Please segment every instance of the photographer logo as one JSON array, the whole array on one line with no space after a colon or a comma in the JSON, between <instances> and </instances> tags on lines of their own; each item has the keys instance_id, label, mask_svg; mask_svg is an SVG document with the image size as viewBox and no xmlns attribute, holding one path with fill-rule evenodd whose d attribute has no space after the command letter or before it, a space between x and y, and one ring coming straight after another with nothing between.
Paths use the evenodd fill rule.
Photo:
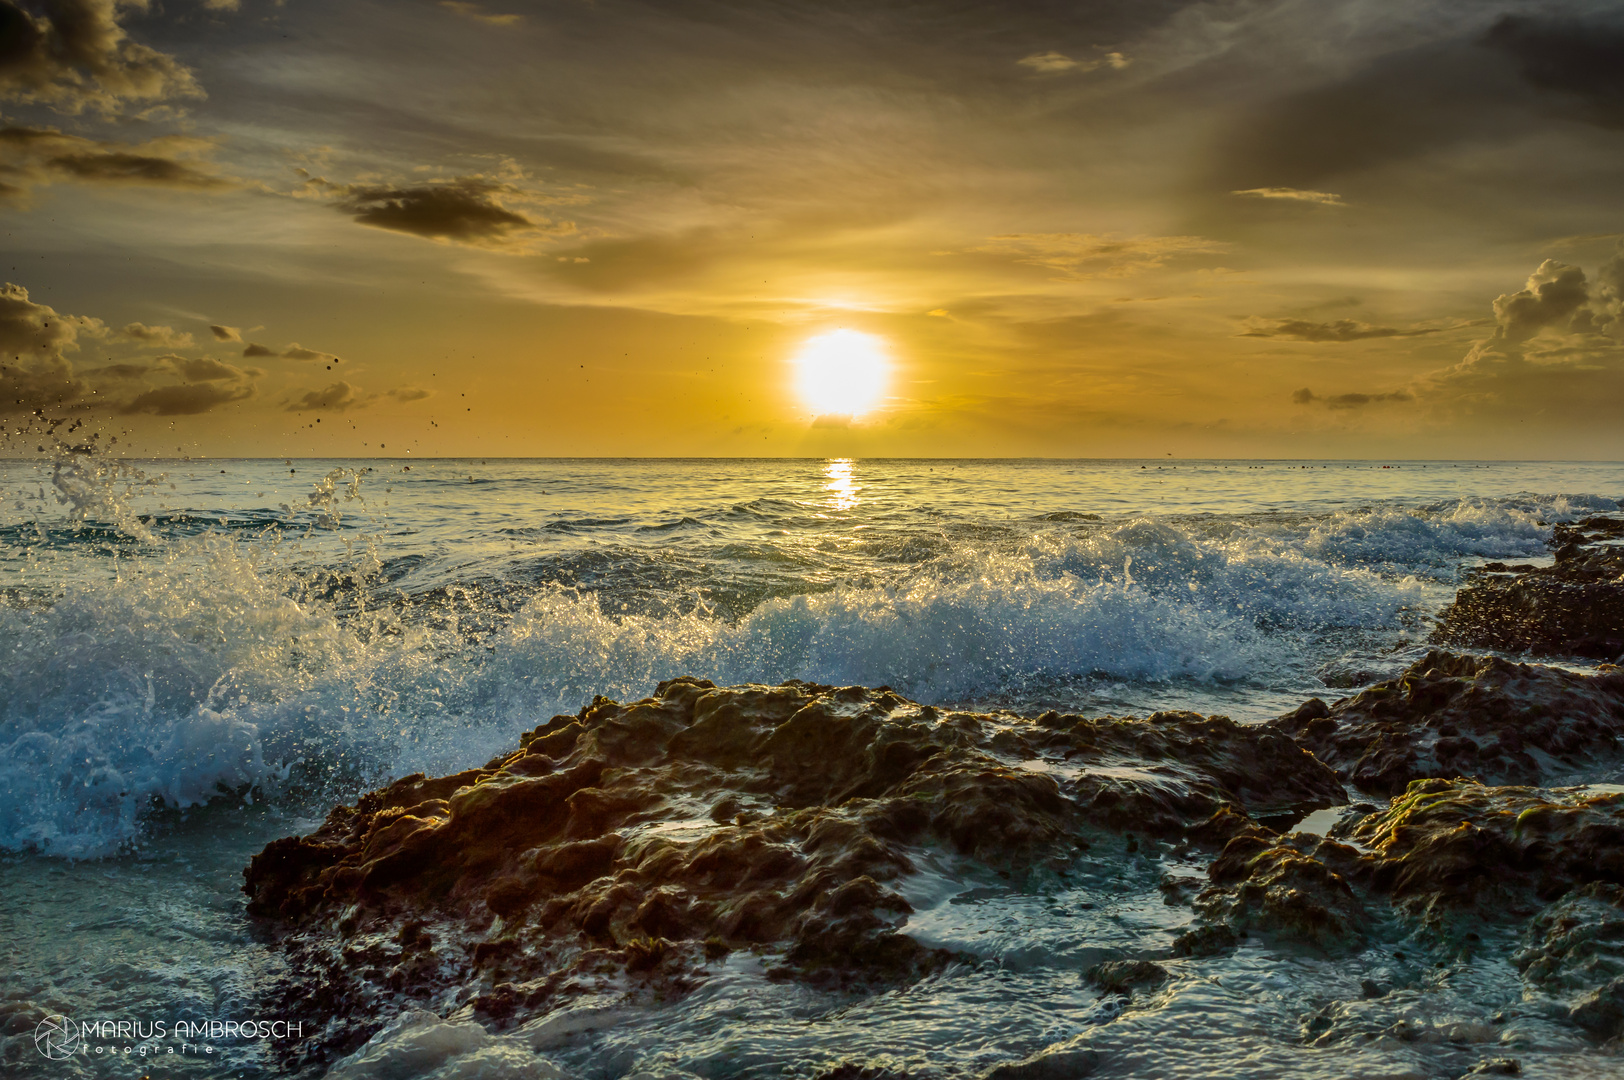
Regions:
<instances>
[{"instance_id":1,"label":"photographer logo","mask_svg":"<svg viewBox=\"0 0 1624 1080\"><path fill-rule=\"evenodd\" d=\"M61 1060L71 1057L78 1048L81 1037L80 1026L68 1018L57 1013L44 1018L36 1027L35 1036L36 1049L48 1059Z\"/></svg>"}]
</instances>

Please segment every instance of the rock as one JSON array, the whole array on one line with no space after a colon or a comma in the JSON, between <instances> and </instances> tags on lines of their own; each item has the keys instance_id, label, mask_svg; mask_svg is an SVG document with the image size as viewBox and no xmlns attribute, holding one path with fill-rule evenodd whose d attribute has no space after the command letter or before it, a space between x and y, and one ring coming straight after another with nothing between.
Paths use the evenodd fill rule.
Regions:
<instances>
[{"instance_id":1,"label":"rock","mask_svg":"<svg viewBox=\"0 0 1624 1080\"><path fill-rule=\"evenodd\" d=\"M1434 638L1441 644L1612 660L1624 652L1624 548L1604 542L1624 537L1624 520L1596 517L1570 525L1556 525L1549 543L1555 554L1554 566L1513 568L1491 563L1459 590L1454 603L1442 613Z\"/></svg>"},{"instance_id":2,"label":"rock","mask_svg":"<svg viewBox=\"0 0 1624 1080\"><path fill-rule=\"evenodd\" d=\"M1546 666L1517 664L1495 657L1471 657L1433 649L1399 676L1329 705L1315 698L1267 725L1299 742L1361 789L1392 796L1417 778L1466 776L1490 785L1539 785L1599 763L1618 763L1624 734L1624 671L1585 675Z\"/></svg>"},{"instance_id":3,"label":"rock","mask_svg":"<svg viewBox=\"0 0 1624 1080\"><path fill-rule=\"evenodd\" d=\"M1233 838L1209 869L1212 886L1195 898L1196 913L1241 933L1257 930L1333 952L1349 947L1363 935L1369 919L1346 874L1358 863L1358 853L1342 844L1305 834L1280 835L1260 828Z\"/></svg>"},{"instance_id":4,"label":"rock","mask_svg":"<svg viewBox=\"0 0 1624 1080\"><path fill-rule=\"evenodd\" d=\"M1097 1070L1100 1058L1097 1052L1086 1048L1058 1049L1051 1048L1019 1062L1000 1064L982 1074L982 1080L1078 1080L1092 1075Z\"/></svg>"},{"instance_id":5,"label":"rock","mask_svg":"<svg viewBox=\"0 0 1624 1080\"><path fill-rule=\"evenodd\" d=\"M1624 977L1620 977L1588 994L1575 1004L1569 1011L1569 1019L1598 1038L1604 1040L1624 1035Z\"/></svg>"},{"instance_id":6,"label":"rock","mask_svg":"<svg viewBox=\"0 0 1624 1080\"><path fill-rule=\"evenodd\" d=\"M1624 886L1594 881L1576 889L1540 912L1529 924L1530 944L1513 956L1513 961L1528 981L1552 991L1593 989L1624 974Z\"/></svg>"},{"instance_id":7,"label":"rock","mask_svg":"<svg viewBox=\"0 0 1624 1080\"><path fill-rule=\"evenodd\" d=\"M1250 931L1262 931L1334 952L1356 946L1369 923L1367 900L1382 896L1404 911L1435 925L1456 913L1493 921L1526 917L1542 905L1573 893L1569 906L1547 909L1547 943L1526 953L1526 966L1535 976L1558 969L1569 951L1608 972L1615 924L1602 908L1611 906L1624 879L1624 795L1571 788L1486 787L1472 780L1417 780L1384 811L1339 824L1327 839L1305 834L1281 835L1257 826L1233 837L1207 871L1211 885L1194 899L1195 911L1206 921L1174 942L1175 955L1198 955ZM1589 936L1562 937L1583 911Z\"/></svg>"},{"instance_id":8,"label":"rock","mask_svg":"<svg viewBox=\"0 0 1624 1080\"><path fill-rule=\"evenodd\" d=\"M1583 788L1488 787L1470 780L1416 780L1387 810L1337 828L1370 850L1360 855L1355 873L1411 910L1424 913L1452 908L1496 915L1526 913L1534 903L1552 901L1589 882L1624 884L1624 794L1594 794Z\"/></svg>"},{"instance_id":9,"label":"rock","mask_svg":"<svg viewBox=\"0 0 1624 1080\"><path fill-rule=\"evenodd\" d=\"M1084 979L1107 993L1121 993L1129 991L1135 986L1155 986L1166 982L1169 977L1167 970L1159 964L1145 960L1126 959L1103 962L1089 969L1084 973Z\"/></svg>"},{"instance_id":10,"label":"rock","mask_svg":"<svg viewBox=\"0 0 1624 1080\"><path fill-rule=\"evenodd\" d=\"M1336 775L1281 733L1189 713L1159 713L1144 720L940 712L882 690L799 684L721 688L697 679L662 682L654 697L623 705L603 698L522 735L517 748L481 768L434 780L416 774L334 810L313 834L269 843L244 872L250 912L278 927L295 973L288 992L318 1003L330 1014L385 1015L415 1000L469 1005L499 1026L517 1023L619 977L666 997L697 986L711 964L742 948L765 953L776 974L839 987L914 979L950 958L897 932L911 909L896 888L922 847L946 848L1006 874L1066 862L1105 833L1179 837L1206 824L1209 832L1255 828L1252 813L1300 813L1343 801Z\"/></svg>"},{"instance_id":11,"label":"rock","mask_svg":"<svg viewBox=\"0 0 1624 1080\"><path fill-rule=\"evenodd\" d=\"M1519 1060L1511 1058L1494 1058L1484 1060L1477 1063L1458 1079L1463 1080L1468 1077L1497 1075L1502 1076L1522 1076L1522 1070Z\"/></svg>"}]
</instances>

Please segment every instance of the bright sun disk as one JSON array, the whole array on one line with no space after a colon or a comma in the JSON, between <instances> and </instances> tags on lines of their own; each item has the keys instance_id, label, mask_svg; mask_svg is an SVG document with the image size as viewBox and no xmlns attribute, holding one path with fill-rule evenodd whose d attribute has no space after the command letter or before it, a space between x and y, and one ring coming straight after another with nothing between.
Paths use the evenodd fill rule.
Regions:
<instances>
[{"instance_id":1,"label":"bright sun disk","mask_svg":"<svg viewBox=\"0 0 1624 1080\"><path fill-rule=\"evenodd\" d=\"M803 403L817 415L842 415L856 417L873 409L881 400L887 385L889 365L882 340L872 335L856 331L841 329L820 334L807 340L793 359L796 369L795 387Z\"/></svg>"}]
</instances>

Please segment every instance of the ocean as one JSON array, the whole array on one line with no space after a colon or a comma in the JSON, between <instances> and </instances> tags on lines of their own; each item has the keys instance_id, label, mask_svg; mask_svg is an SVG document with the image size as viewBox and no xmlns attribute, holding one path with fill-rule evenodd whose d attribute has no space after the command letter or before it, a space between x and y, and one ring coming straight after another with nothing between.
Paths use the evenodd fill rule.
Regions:
<instances>
[{"instance_id":1,"label":"ocean","mask_svg":"<svg viewBox=\"0 0 1624 1080\"><path fill-rule=\"evenodd\" d=\"M225 1039L208 1055L135 1032L61 1062L35 1052L40 1014L176 1023L257 1017L287 972L269 931L245 914L241 869L270 839L311 830L332 806L410 772L446 773L482 764L555 713L574 712L597 695L631 701L678 674L729 684L789 680L888 687L921 703L989 710L1128 715L1183 708L1254 723L1392 675L1417 658L1466 569L1490 560L1545 563L1552 525L1619 509L1624 466L1609 463L1106 460L132 460L46 455L0 467L0 939L11 953L0 981L0 1033L8 1076L279 1076L266 1038ZM655 1008L589 1011L542 1048L570 1076L808 1076L851 1059L911 1076L969 1076L1080 1031L1097 1029L1109 1076L1433 1076L1503 1044L1515 1048L1526 1076L1616 1075L1617 1064L1551 1018L1490 1022L1524 999L1508 938L1467 969L1421 966L1395 926L1352 962L1250 943L1156 1007L1126 1010L1080 985L1078 972L1112 950L1148 948L1190 917L1156 889L1173 864L1143 855L1087 855L1067 877L1012 885L945 862L917 879L909 934L982 959L896 990L854 997L767 979L742 956L692 994ZM1302 1018L1374 977L1416 988L1382 1006L1459 1037L1309 1046ZM487 1077L448 1050L341 1063L334 1076Z\"/></svg>"}]
</instances>

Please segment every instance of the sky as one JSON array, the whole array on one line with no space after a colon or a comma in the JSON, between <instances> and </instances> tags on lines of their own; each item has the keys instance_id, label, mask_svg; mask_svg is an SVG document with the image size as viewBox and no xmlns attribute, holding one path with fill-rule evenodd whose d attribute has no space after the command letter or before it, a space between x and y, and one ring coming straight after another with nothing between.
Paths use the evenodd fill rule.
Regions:
<instances>
[{"instance_id":1,"label":"sky","mask_svg":"<svg viewBox=\"0 0 1624 1080\"><path fill-rule=\"evenodd\" d=\"M142 454L233 456L864 456L1624 458L1624 5L1466 0L1084 0L983 3L966 0L0 0L0 453L33 453L45 433ZM805 392L804 365L833 342L858 341L885 366L860 411Z\"/></svg>"}]
</instances>

